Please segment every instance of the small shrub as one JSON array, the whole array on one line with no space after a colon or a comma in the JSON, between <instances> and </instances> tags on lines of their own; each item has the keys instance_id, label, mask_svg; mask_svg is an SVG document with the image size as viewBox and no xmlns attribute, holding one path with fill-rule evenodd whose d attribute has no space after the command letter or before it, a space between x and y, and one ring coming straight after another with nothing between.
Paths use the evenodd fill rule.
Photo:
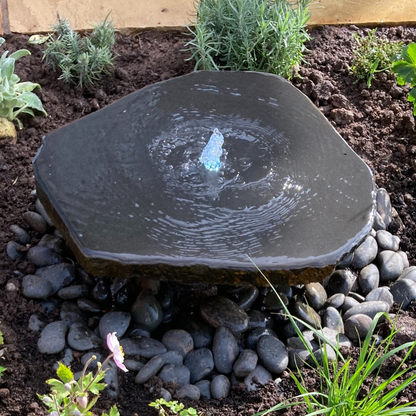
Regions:
<instances>
[{"instance_id":1,"label":"small shrub","mask_svg":"<svg viewBox=\"0 0 416 416\"><path fill-rule=\"evenodd\" d=\"M82 86L90 87L105 74L109 74L112 67L114 58L113 49L115 42L115 31L113 23L105 19L104 21L94 26L92 33L88 36L82 37L72 29L68 20L64 19L59 19L57 23L53 28L53 33L49 35L43 57L53 70L62 74L58 77L65 82Z\"/></svg>"},{"instance_id":2,"label":"small shrub","mask_svg":"<svg viewBox=\"0 0 416 416\"><path fill-rule=\"evenodd\" d=\"M355 33L352 35L355 41L355 45L353 49L353 61L350 69L357 81L362 80L367 80L367 86L370 87L372 79L376 73L392 69L393 60L397 58L400 54L403 44L402 42L389 41L385 36L377 36L376 33L377 29L374 29L362 37Z\"/></svg>"},{"instance_id":3,"label":"small shrub","mask_svg":"<svg viewBox=\"0 0 416 416\"><path fill-rule=\"evenodd\" d=\"M404 85L408 83L410 84L412 88L408 94L408 101L413 103L414 107L414 114L416 117L416 50L416 43L410 43L407 47L403 48L401 56L402 59L394 63L392 69L397 75L397 81L399 85Z\"/></svg>"},{"instance_id":4,"label":"small shrub","mask_svg":"<svg viewBox=\"0 0 416 416\"><path fill-rule=\"evenodd\" d=\"M287 78L291 77L293 70L303 60L304 42L310 38L305 29L305 25L310 16L308 10L309 0L296 0L292 2L285 0L200 0L197 11L195 30L188 26L189 35L194 38L185 44L196 60L195 70L218 70L223 69L261 71L277 74Z\"/></svg>"},{"instance_id":5,"label":"small shrub","mask_svg":"<svg viewBox=\"0 0 416 416\"><path fill-rule=\"evenodd\" d=\"M23 126L18 117L21 114L35 115L33 110L37 110L46 116L46 113L40 100L32 91L36 88L40 88L40 85L32 82L19 82L20 78L14 73L15 61L31 53L27 49L22 49L13 53L8 56L8 51L4 52L0 59L0 116L12 122L17 121L20 130ZM0 38L0 46L6 41L2 38Z\"/></svg>"}]
</instances>

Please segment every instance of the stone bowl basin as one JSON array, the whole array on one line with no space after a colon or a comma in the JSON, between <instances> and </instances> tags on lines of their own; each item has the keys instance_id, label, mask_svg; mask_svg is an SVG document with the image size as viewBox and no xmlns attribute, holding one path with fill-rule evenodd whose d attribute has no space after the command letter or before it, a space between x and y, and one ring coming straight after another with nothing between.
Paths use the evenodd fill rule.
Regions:
<instances>
[{"instance_id":1,"label":"stone bowl basin","mask_svg":"<svg viewBox=\"0 0 416 416\"><path fill-rule=\"evenodd\" d=\"M201 71L146 87L121 99L105 108L61 128L48 135L34 160L38 196L58 229L63 234L81 265L95 276L143 276L187 282L267 285L252 262L274 283L290 284L320 281L332 272L336 263L362 241L371 229L375 206L375 186L370 169L347 144L309 99L284 79L274 75L250 72L211 72ZM199 161L199 157L215 127L224 135L222 166L218 172L209 172Z\"/></svg>"}]
</instances>

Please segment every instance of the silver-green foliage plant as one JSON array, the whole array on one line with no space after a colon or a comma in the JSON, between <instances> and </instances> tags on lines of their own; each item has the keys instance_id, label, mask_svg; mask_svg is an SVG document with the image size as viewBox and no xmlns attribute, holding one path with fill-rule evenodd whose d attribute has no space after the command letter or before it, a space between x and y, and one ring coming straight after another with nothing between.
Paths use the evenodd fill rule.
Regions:
<instances>
[{"instance_id":1,"label":"silver-green foliage plant","mask_svg":"<svg viewBox=\"0 0 416 416\"><path fill-rule=\"evenodd\" d=\"M416 117L416 43L411 43L402 50L401 59L394 63L392 69L397 75L397 81L399 85L404 85L408 83L410 84L412 88L408 94L408 101L413 103L414 107L414 114Z\"/></svg>"},{"instance_id":2,"label":"silver-green foliage plant","mask_svg":"<svg viewBox=\"0 0 416 416\"><path fill-rule=\"evenodd\" d=\"M114 24L106 19L102 22L93 26L93 32L88 36L82 37L72 29L68 20L64 19L59 19L57 23L53 28L53 33L49 35L43 57L53 70L61 73L59 78L65 82L81 86L91 87L102 75L110 73L113 65L114 56L113 49L115 42L115 33Z\"/></svg>"},{"instance_id":3,"label":"silver-green foliage plant","mask_svg":"<svg viewBox=\"0 0 416 416\"><path fill-rule=\"evenodd\" d=\"M20 130L23 126L18 116L25 113L35 117L34 109L46 116L46 113L40 100L32 91L36 88L40 88L40 84L29 82L20 82L20 78L14 73L15 65L15 61L31 53L27 49L22 49L10 54L7 50L3 53L0 59L0 116L10 121L17 121ZM5 42L5 38L0 38L0 47Z\"/></svg>"},{"instance_id":4,"label":"silver-green foliage plant","mask_svg":"<svg viewBox=\"0 0 416 416\"><path fill-rule=\"evenodd\" d=\"M377 29L368 32L366 36L360 36L354 32L353 36L355 43L353 50L353 58L350 70L357 81L365 79L369 88L372 80L376 73L386 71L392 69L393 61L399 56L404 43L400 41L390 41L384 36L377 36L376 33Z\"/></svg>"},{"instance_id":5,"label":"silver-green foliage plant","mask_svg":"<svg viewBox=\"0 0 416 416\"><path fill-rule=\"evenodd\" d=\"M416 380L416 365L408 365L407 361L416 345L416 341L394 347L394 336L398 331L394 321L392 331L380 344L374 336L377 323L381 317L390 319L387 313L378 313L374 319L364 341L360 347L360 352L357 363L353 364L351 357L345 358L341 353L339 347L325 337L321 331L291 315L288 309L284 306L285 314L291 322L310 355L310 360L304 363L314 370L321 387L320 391L309 391L299 368L291 374L301 394L257 415L265 415L273 411L281 409L283 404L287 406L303 403L307 409L306 415L311 416L319 415L340 416L373 416L377 415L390 416L415 414L416 410L415 402L403 403L396 399L403 391ZM321 361L315 356L303 334L299 329L297 322L301 323L314 333L319 340L322 353ZM398 354L403 354L400 364L395 368L391 370L391 375L386 378L379 376L382 369L388 367L390 358ZM331 360L328 355L328 345L336 352L337 359ZM278 293L273 289L278 297Z\"/></svg>"},{"instance_id":6,"label":"silver-green foliage plant","mask_svg":"<svg viewBox=\"0 0 416 416\"><path fill-rule=\"evenodd\" d=\"M188 26L189 35L194 37L185 44L192 53L192 57L196 60L195 70L218 70L223 69L261 71L280 75L288 79L292 76L293 68L298 66L303 59L305 49L304 42L310 38L304 27L310 16L308 9L309 0L296 0L292 2L285 0L200 0L197 9L195 28Z\"/></svg>"}]
</instances>

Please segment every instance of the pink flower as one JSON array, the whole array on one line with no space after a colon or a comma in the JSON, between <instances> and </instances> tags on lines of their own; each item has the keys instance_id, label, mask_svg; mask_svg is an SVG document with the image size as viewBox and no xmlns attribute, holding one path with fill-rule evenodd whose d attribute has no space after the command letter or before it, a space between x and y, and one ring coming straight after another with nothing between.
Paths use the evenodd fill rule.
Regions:
<instances>
[{"instance_id":1,"label":"pink flower","mask_svg":"<svg viewBox=\"0 0 416 416\"><path fill-rule=\"evenodd\" d=\"M125 367L123 363L124 361L124 354L122 349L116 336L116 332L112 332L114 333L108 333L107 338L107 345L110 350L113 354L113 357L114 361L119 368L126 372L128 371L126 367Z\"/></svg>"}]
</instances>

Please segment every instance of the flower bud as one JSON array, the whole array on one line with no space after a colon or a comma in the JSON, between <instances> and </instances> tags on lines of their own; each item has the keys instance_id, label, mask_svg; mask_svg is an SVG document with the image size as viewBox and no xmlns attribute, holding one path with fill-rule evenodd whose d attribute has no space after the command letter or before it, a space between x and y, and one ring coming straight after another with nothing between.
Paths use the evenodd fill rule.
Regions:
<instances>
[{"instance_id":1,"label":"flower bud","mask_svg":"<svg viewBox=\"0 0 416 416\"><path fill-rule=\"evenodd\" d=\"M87 395L83 395L85 396L81 396L77 398L77 402L80 407L85 408L87 407L88 403L88 399Z\"/></svg>"},{"instance_id":2,"label":"flower bud","mask_svg":"<svg viewBox=\"0 0 416 416\"><path fill-rule=\"evenodd\" d=\"M49 416L60 416L58 412L56 411L52 411Z\"/></svg>"},{"instance_id":3,"label":"flower bud","mask_svg":"<svg viewBox=\"0 0 416 416\"><path fill-rule=\"evenodd\" d=\"M46 404L48 404L52 402L52 399L50 397L46 396L45 395L42 399L42 401Z\"/></svg>"},{"instance_id":4,"label":"flower bud","mask_svg":"<svg viewBox=\"0 0 416 416\"><path fill-rule=\"evenodd\" d=\"M80 416L83 414L77 409L75 409L72 413L71 411L71 415L74 416Z\"/></svg>"},{"instance_id":5,"label":"flower bud","mask_svg":"<svg viewBox=\"0 0 416 416\"><path fill-rule=\"evenodd\" d=\"M71 384L70 383L66 383L65 385L64 383L64 387L66 391L70 391L71 389Z\"/></svg>"}]
</instances>

